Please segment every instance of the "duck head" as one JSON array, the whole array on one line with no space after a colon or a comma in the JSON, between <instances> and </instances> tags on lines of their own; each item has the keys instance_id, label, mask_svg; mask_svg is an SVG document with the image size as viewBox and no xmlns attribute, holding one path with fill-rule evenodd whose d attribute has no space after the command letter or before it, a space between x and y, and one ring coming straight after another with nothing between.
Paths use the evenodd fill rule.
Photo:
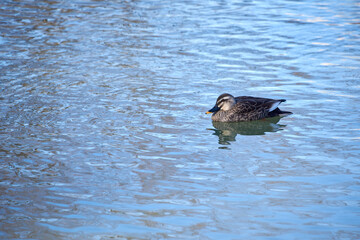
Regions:
<instances>
[{"instance_id":1,"label":"duck head","mask_svg":"<svg viewBox=\"0 0 360 240\"><path fill-rule=\"evenodd\" d=\"M211 109L206 112L206 114L214 113L220 110L226 111L231 109L236 102L235 98L230 94L226 93L222 94L217 98L217 100L215 106Z\"/></svg>"}]
</instances>

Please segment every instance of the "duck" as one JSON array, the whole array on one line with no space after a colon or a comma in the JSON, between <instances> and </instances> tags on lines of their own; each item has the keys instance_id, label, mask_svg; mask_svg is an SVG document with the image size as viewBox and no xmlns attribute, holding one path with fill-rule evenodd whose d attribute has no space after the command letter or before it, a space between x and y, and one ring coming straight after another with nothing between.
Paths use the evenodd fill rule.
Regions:
<instances>
[{"instance_id":1,"label":"duck","mask_svg":"<svg viewBox=\"0 0 360 240\"><path fill-rule=\"evenodd\" d=\"M227 93L223 93L217 98L216 103L213 108L207 111L206 114L212 114L211 121L218 122L241 122L259 120L266 118L275 117L283 117L292 114L292 112L284 111L280 110L278 107L281 103L287 101L284 99L273 99L257 97L247 96L243 96L235 97L232 95Z\"/></svg>"}]
</instances>

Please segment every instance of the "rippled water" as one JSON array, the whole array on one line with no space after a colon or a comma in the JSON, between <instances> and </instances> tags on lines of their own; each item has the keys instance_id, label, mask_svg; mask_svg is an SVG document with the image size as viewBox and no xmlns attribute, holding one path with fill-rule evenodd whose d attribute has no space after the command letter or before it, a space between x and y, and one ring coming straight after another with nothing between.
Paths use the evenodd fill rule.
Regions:
<instances>
[{"instance_id":1,"label":"rippled water","mask_svg":"<svg viewBox=\"0 0 360 240\"><path fill-rule=\"evenodd\" d=\"M360 5L358 1L229 1L100 1L32 0L26 1L4 1L0 2L0 133L1 193L0 238L7 239L360 239L360 112ZM288 99L281 108L295 113L289 117L248 123L212 124L210 116L203 114L213 106L218 95L224 93Z\"/></svg>"}]
</instances>

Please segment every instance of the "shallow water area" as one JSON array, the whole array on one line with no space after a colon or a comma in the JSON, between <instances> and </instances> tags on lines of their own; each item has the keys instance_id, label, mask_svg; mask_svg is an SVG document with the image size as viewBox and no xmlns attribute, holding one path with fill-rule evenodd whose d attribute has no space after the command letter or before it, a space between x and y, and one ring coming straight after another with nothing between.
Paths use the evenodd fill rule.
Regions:
<instances>
[{"instance_id":1,"label":"shallow water area","mask_svg":"<svg viewBox=\"0 0 360 240\"><path fill-rule=\"evenodd\" d=\"M329 1L321 3L310 1L217 1L19 1L4 0L0 5L0 92L0 186L1 192L0 239L360 239L360 233L360 124L359 101L360 89L360 4L355 1ZM287 100L279 108L295 113L290 116L243 123L215 123L204 113L213 106L218 96L225 91L235 96L246 95Z\"/></svg>"}]
</instances>

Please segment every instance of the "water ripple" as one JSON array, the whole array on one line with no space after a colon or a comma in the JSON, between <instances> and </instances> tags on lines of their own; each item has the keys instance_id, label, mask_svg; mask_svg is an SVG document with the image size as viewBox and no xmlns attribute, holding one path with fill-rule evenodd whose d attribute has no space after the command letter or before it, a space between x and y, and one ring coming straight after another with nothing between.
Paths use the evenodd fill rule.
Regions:
<instances>
[{"instance_id":1,"label":"water ripple","mask_svg":"<svg viewBox=\"0 0 360 240\"><path fill-rule=\"evenodd\" d=\"M0 134L1 196L0 239L121 239L125 238L154 239L216 239L291 238L359 239L359 148L358 97L360 92L358 15L360 6L352 1L300 2L283 0L275 2L233 1L98 1L33 1L21 2L6 0L2 2L0 46ZM230 124L213 123L204 113L222 92L288 99L281 107L295 113L289 117L258 122Z\"/></svg>"}]
</instances>

